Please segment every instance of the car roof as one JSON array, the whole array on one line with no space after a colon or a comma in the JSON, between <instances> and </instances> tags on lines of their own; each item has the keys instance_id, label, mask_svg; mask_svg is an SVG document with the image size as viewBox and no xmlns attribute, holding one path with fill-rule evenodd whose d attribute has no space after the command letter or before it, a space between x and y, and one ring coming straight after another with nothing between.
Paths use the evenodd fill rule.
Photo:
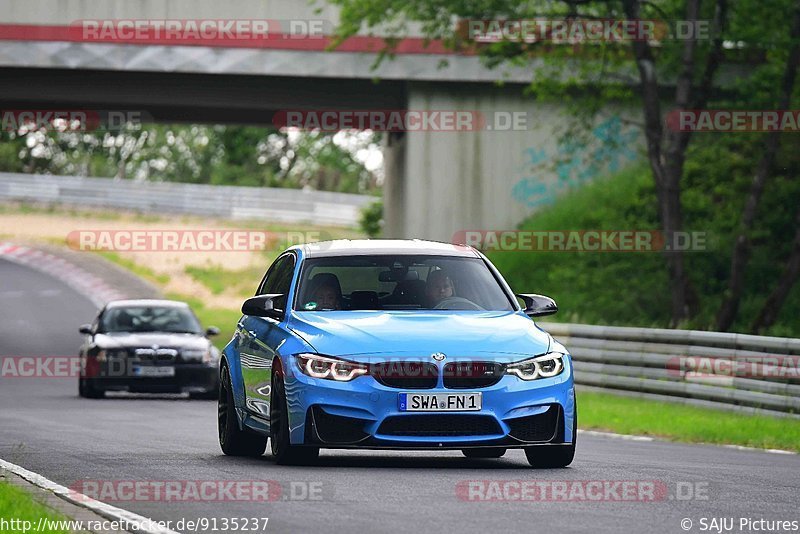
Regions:
<instances>
[{"instance_id":1,"label":"car roof","mask_svg":"<svg viewBox=\"0 0 800 534\"><path fill-rule=\"evenodd\" d=\"M128 299L126 300L119 300L111 301L106 304L106 308L119 307L132 307L143 306L166 307L188 307L187 303L181 301L162 299Z\"/></svg>"},{"instance_id":2,"label":"car roof","mask_svg":"<svg viewBox=\"0 0 800 534\"><path fill-rule=\"evenodd\" d=\"M290 248L302 248L305 258L365 255L381 255L385 254L450 256L475 258L479 256L475 250L469 246L415 239L411 240L389 239L342 239L298 245Z\"/></svg>"}]
</instances>

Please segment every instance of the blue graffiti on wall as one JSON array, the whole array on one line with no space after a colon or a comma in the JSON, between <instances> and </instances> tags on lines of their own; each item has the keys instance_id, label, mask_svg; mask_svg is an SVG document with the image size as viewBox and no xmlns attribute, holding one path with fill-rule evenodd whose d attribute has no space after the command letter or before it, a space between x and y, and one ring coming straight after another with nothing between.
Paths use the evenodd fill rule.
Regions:
<instances>
[{"instance_id":1,"label":"blue graffiti on wall","mask_svg":"<svg viewBox=\"0 0 800 534\"><path fill-rule=\"evenodd\" d=\"M553 203L561 191L580 185L604 172L613 173L621 169L625 164L637 158L636 146L640 135L640 130L632 128L624 130L620 116L614 116L602 122L591 131L591 143L584 143L573 140L567 140L559 144L555 151L548 151L542 148L530 147L524 150L525 162L523 168L523 178L514 184L512 191L513 199L530 209ZM556 181L545 175L555 172Z\"/></svg>"}]
</instances>

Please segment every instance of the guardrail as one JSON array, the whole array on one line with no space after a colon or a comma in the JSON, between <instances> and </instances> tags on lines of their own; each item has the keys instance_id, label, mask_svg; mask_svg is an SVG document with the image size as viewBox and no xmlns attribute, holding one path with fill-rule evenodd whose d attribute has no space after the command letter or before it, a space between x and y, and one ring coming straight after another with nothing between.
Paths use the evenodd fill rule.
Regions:
<instances>
[{"instance_id":1,"label":"guardrail","mask_svg":"<svg viewBox=\"0 0 800 534\"><path fill-rule=\"evenodd\" d=\"M342 193L278 188L226 186L164 182L148 182L115 179L6 173L0 173L0 200L28 201L116 209L128 209L146 213L179 213L231 219L261 219L279 222L350 226L357 225L362 207L373 200L371 196Z\"/></svg>"},{"instance_id":2,"label":"guardrail","mask_svg":"<svg viewBox=\"0 0 800 534\"><path fill-rule=\"evenodd\" d=\"M763 413L776 416L800 418L800 339L688 330L654 329L551 323L540 323L541 327L565 344L573 356L576 383L584 389L610 391L619 394L750 413Z\"/></svg>"}]
</instances>

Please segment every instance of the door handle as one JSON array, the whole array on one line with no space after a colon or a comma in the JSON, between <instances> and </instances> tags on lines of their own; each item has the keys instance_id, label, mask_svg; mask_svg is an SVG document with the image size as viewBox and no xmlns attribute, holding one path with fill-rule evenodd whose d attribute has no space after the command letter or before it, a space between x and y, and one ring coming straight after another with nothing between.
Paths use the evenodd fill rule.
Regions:
<instances>
[{"instance_id":1,"label":"door handle","mask_svg":"<svg viewBox=\"0 0 800 534\"><path fill-rule=\"evenodd\" d=\"M257 337L256 331L251 330L246 331L253 337Z\"/></svg>"}]
</instances>

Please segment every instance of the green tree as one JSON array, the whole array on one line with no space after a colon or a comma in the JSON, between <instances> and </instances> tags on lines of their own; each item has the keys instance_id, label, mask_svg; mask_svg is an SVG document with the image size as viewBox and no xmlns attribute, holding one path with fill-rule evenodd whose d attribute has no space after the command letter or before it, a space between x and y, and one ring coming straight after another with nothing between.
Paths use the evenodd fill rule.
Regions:
<instances>
[{"instance_id":1,"label":"green tree","mask_svg":"<svg viewBox=\"0 0 800 534\"><path fill-rule=\"evenodd\" d=\"M378 190L380 185L376 172L367 168L358 155L362 151L379 151L377 136L369 132L342 132L336 133L287 131L264 127L221 125L197 125L129 124L116 131L99 130L90 132L61 131L51 128L28 129L23 126L18 131L0 132L0 171L108 177L149 181L169 181L207 184L321 189L354 193L368 193Z\"/></svg>"}]
</instances>

